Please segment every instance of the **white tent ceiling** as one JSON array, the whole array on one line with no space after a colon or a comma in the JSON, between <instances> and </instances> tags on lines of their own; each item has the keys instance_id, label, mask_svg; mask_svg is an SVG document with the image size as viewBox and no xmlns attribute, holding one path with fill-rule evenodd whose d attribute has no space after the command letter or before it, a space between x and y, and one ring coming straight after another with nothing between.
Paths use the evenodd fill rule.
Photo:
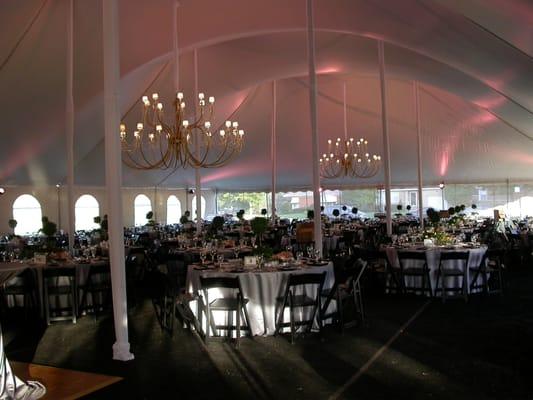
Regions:
<instances>
[{"instance_id":1,"label":"white tent ceiling","mask_svg":"<svg viewBox=\"0 0 533 400\"><path fill-rule=\"evenodd\" d=\"M319 131L322 150L328 139L343 135L342 83L347 85L349 135L368 138L372 152L382 153L381 113L376 39L385 41L393 184L414 184L416 180L416 139L413 94L413 81L420 81L425 182L469 182L533 178L533 4L527 0L315 0L316 8ZM270 183L270 143L271 81L278 81L278 183L280 190L311 187L311 157L304 0L180 0L178 35L181 53L180 84L186 95L192 96L193 49L198 49L200 89L217 98L216 111L218 124L233 115L247 131L246 145L240 156L226 167L202 171L202 185L223 190L267 190ZM0 160L0 184L53 184L66 180L65 137L66 1L38 0L3 0L0 4L0 106L2 113ZM172 96L172 0L123 0L119 2L120 24L121 109L125 122L132 127L139 117L138 99L145 93L157 92L168 101ZM75 1L75 183L79 185L104 185L102 41L101 1ZM194 171L135 171L124 166L123 186L185 187L194 185ZM382 173L369 180L324 180L322 185L349 187L381 183Z\"/></svg>"}]
</instances>

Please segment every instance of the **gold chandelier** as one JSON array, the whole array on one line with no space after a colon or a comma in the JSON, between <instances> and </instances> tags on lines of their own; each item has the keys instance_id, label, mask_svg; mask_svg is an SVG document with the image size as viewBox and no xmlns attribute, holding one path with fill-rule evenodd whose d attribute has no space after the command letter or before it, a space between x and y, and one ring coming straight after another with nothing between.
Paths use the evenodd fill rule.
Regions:
<instances>
[{"instance_id":1,"label":"gold chandelier","mask_svg":"<svg viewBox=\"0 0 533 400\"><path fill-rule=\"evenodd\" d=\"M244 132L236 121L226 121L223 127L216 133L212 131L212 123L215 99L211 95L206 102L204 93L198 93L198 117L192 121L185 118L186 103L182 92L178 92L170 114L169 121L166 121L163 106L157 93L153 93L150 100L147 95L142 97L143 108L142 117L142 122L137 123L132 135L128 135L125 123L120 124L120 136L125 164L132 168L145 170L152 169L173 169L190 166L197 168L212 168L224 166L241 151L244 143Z\"/></svg>"},{"instance_id":2,"label":"gold chandelier","mask_svg":"<svg viewBox=\"0 0 533 400\"><path fill-rule=\"evenodd\" d=\"M328 141L328 153L324 153L320 159L320 169L322 177L331 179L342 177L370 178L378 173L381 163L381 157L378 155L370 155L367 149L368 141L362 138L356 141L352 138L342 142L338 137L333 145L331 138Z\"/></svg>"},{"instance_id":3,"label":"gold chandelier","mask_svg":"<svg viewBox=\"0 0 533 400\"><path fill-rule=\"evenodd\" d=\"M333 179L342 177L365 178L370 178L377 174L381 165L381 156L375 154L371 155L368 151L368 141L362 137L358 140L347 137L346 98L346 84L343 85L344 105L344 128L345 140L343 141L338 137L334 143L330 138L328 141L328 146L327 153L323 153L322 157L319 159L320 167L320 173L323 178Z\"/></svg>"}]
</instances>

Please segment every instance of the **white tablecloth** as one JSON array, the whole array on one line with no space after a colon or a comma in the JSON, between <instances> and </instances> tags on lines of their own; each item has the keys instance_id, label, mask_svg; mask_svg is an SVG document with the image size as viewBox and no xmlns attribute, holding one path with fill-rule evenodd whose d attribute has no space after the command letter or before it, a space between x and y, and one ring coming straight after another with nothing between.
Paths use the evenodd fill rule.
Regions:
<instances>
[{"instance_id":1,"label":"white tablecloth","mask_svg":"<svg viewBox=\"0 0 533 400\"><path fill-rule=\"evenodd\" d=\"M425 250L419 250L407 248L398 250L394 247L388 247L386 250L387 257L389 262L393 268L399 268L398 251L416 251L425 252L430 274L430 279L432 290L437 295L441 295L441 290L437 294L435 291L436 282L441 252L460 251L468 251L469 254L467 276L467 290L469 294L472 277L470 273L470 268L474 267L478 267L487 249L486 247L472 248L464 248L448 249L439 247L429 248ZM444 287L449 288L458 288L462 286L462 277L457 276L447 277L444 281ZM406 277L405 282L406 286L421 286L421 277ZM405 268L417 267L417 260L404 260ZM462 268L462 262L449 260L446 266L450 268L456 266ZM479 276L476 283L481 285L483 277Z\"/></svg>"},{"instance_id":2,"label":"white tablecloth","mask_svg":"<svg viewBox=\"0 0 533 400\"><path fill-rule=\"evenodd\" d=\"M284 295L289 274L318 273L326 272L324 289L332 288L335 279L332 262L325 266L314 266L306 268L301 268L290 271L281 271L267 272L257 271L237 273L222 272L214 270L196 270L193 265L188 266L187 281L187 289L189 293L198 293L200 286L200 276L239 276L243 292L243 296L249 300L247 308L250 319L251 331L253 335L274 335L276 327L276 310L280 305L278 299ZM295 319L307 318L306 312L311 310L306 310L296 314ZM307 294L312 298L317 292L306 286ZM199 314L197 304L190 305L197 318ZM327 313L335 311L336 304L332 301ZM225 323L224 319L218 322L218 318L225 318L222 312L220 316L214 315L217 323ZM289 321L288 307L285 313L284 321ZM201 321L202 325L205 330L205 321Z\"/></svg>"},{"instance_id":3,"label":"white tablecloth","mask_svg":"<svg viewBox=\"0 0 533 400\"><path fill-rule=\"evenodd\" d=\"M46 265L31 264L22 262L5 262L0 264L0 283L5 283L26 269L31 268L36 274L36 280L38 292L37 301L40 308L40 315L44 316L43 292L44 293L43 269L47 267ZM89 263L72 263L50 266L54 268L61 267L76 267L76 282L79 288L84 286L87 281L91 265L104 265L108 263L107 261L96 261ZM9 296L7 303L9 307L16 305L23 306L23 295ZM55 307L66 307L70 306L66 295L58 295L56 300L59 302ZM68 284L68 280L65 277L56 283L64 285ZM92 300L89 296L86 300L88 305L92 305ZM78 296L78 300L81 300L82 290L79 289Z\"/></svg>"}]
</instances>

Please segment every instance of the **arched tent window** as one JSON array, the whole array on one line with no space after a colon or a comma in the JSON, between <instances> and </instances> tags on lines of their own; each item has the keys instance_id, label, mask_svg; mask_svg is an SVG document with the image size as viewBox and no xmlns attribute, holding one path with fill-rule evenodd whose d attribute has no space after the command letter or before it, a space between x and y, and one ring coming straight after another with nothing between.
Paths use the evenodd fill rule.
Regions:
<instances>
[{"instance_id":1,"label":"arched tent window","mask_svg":"<svg viewBox=\"0 0 533 400\"><path fill-rule=\"evenodd\" d=\"M174 195L170 195L167 200L167 224L178 224L181 216L181 204L178 198Z\"/></svg>"},{"instance_id":2,"label":"arched tent window","mask_svg":"<svg viewBox=\"0 0 533 400\"><path fill-rule=\"evenodd\" d=\"M134 222L135 226L145 225L148 221L145 215L152 210L151 201L147 196L143 194L139 194L134 201Z\"/></svg>"},{"instance_id":3,"label":"arched tent window","mask_svg":"<svg viewBox=\"0 0 533 400\"><path fill-rule=\"evenodd\" d=\"M191 219L193 219L193 221L196 217L196 197L195 195L192 199L192 203L191 210L192 210L191 215ZM204 197L205 196L201 196L201 217L202 219L205 217L206 205L206 201Z\"/></svg>"},{"instance_id":4,"label":"arched tent window","mask_svg":"<svg viewBox=\"0 0 533 400\"><path fill-rule=\"evenodd\" d=\"M84 230L88 231L99 228L99 225L94 222L95 217L99 216L99 203L94 196L86 194L79 197L75 204L75 231Z\"/></svg>"},{"instance_id":5,"label":"arched tent window","mask_svg":"<svg viewBox=\"0 0 533 400\"><path fill-rule=\"evenodd\" d=\"M17 222L14 232L17 235L24 235L34 233L38 231L42 228L42 210L39 202L35 197L25 194L18 197L13 204L13 217Z\"/></svg>"}]
</instances>

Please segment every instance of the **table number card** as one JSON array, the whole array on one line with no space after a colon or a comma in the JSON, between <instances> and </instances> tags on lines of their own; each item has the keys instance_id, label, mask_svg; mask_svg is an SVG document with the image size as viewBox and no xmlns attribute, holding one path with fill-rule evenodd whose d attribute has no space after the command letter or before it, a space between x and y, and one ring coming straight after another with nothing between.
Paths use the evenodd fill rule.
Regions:
<instances>
[{"instance_id":1,"label":"table number card","mask_svg":"<svg viewBox=\"0 0 533 400\"><path fill-rule=\"evenodd\" d=\"M46 256L46 254L39 253L35 253L34 258L34 263L40 265L45 265L47 261Z\"/></svg>"},{"instance_id":2,"label":"table number card","mask_svg":"<svg viewBox=\"0 0 533 400\"><path fill-rule=\"evenodd\" d=\"M244 259L244 266L247 267L255 267L257 264L257 257L255 256L245 256Z\"/></svg>"}]
</instances>

